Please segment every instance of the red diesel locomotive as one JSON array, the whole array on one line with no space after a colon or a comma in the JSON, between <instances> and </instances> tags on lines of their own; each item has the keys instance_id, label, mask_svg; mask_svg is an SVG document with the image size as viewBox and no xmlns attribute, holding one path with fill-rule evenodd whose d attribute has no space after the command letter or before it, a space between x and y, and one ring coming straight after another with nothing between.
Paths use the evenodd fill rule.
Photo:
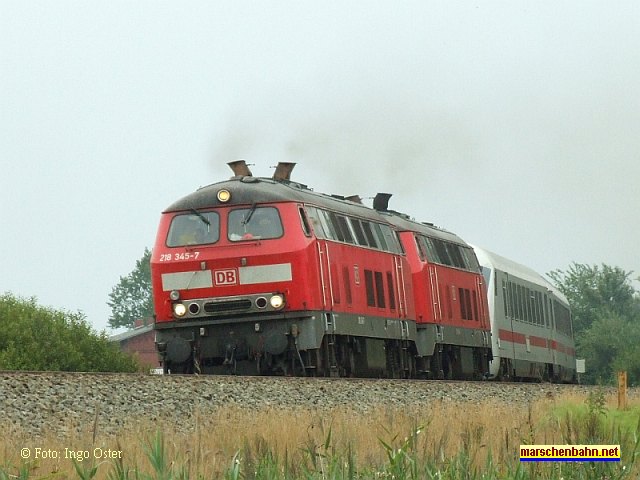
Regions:
<instances>
[{"instance_id":1,"label":"red diesel locomotive","mask_svg":"<svg viewBox=\"0 0 640 480\"><path fill-rule=\"evenodd\" d=\"M230 180L206 186L172 204L162 215L151 262L155 310L156 343L165 373L219 373L410 378L480 378L489 371L491 345L485 288L474 252L460 237L386 209L389 195L378 195L372 209L361 204L358 199L323 195L289 179L294 163L279 163L272 179L254 177L243 160L229 163L235 174Z\"/></svg>"}]
</instances>

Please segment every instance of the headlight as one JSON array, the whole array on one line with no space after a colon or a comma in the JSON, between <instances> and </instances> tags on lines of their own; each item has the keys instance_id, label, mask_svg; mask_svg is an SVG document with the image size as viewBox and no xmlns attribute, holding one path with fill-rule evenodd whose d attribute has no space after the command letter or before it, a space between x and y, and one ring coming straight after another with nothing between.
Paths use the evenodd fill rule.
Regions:
<instances>
[{"instance_id":1,"label":"headlight","mask_svg":"<svg viewBox=\"0 0 640 480\"><path fill-rule=\"evenodd\" d=\"M283 307L284 303L284 297L279 294L275 294L277 295L273 295L270 299L270 302L271 306L275 309L279 309Z\"/></svg>"},{"instance_id":2,"label":"headlight","mask_svg":"<svg viewBox=\"0 0 640 480\"><path fill-rule=\"evenodd\" d=\"M177 303L173 305L173 311L175 316L178 317L182 317L186 314L186 310L187 310L185 305L181 303Z\"/></svg>"},{"instance_id":3,"label":"headlight","mask_svg":"<svg viewBox=\"0 0 640 480\"><path fill-rule=\"evenodd\" d=\"M225 203L229 201L231 197L231 193L227 190L226 189L222 189L217 192L217 198L220 202Z\"/></svg>"}]
</instances>

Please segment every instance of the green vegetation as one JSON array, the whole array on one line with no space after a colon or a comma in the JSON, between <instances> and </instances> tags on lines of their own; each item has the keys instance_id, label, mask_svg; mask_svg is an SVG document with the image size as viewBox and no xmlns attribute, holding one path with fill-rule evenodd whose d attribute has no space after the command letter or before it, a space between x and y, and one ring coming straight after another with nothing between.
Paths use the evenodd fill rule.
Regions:
<instances>
[{"instance_id":1,"label":"green vegetation","mask_svg":"<svg viewBox=\"0 0 640 480\"><path fill-rule=\"evenodd\" d=\"M548 479L638 479L640 468L636 461L640 439L639 406L612 416L603 392L599 390L591 393L586 399L545 400L520 408L488 403L482 406L467 404L451 405L435 404L430 412L387 410L358 415L353 412L319 419L313 411L297 412L259 411L250 416L243 412L228 410L202 416L213 423L200 425L192 434L178 434L170 428L153 426L130 437L117 437L117 450L124 452L121 457L108 460L85 459L48 464L22 460L0 467L0 480L11 478L35 479L52 478L110 479L114 480L143 479L278 479L398 479L512 479L519 480ZM622 462L519 462L519 445L621 445ZM105 441L96 442L96 431L85 445L104 445ZM12 451L0 441L0 451Z\"/></svg>"},{"instance_id":2,"label":"green vegetation","mask_svg":"<svg viewBox=\"0 0 640 480\"><path fill-rule=\"evenodd\" d=\"M120 352L118 346L108 341L106 333L97 334L90 326L81 313L72 313L39 306L35 298L25 299L6 293L0 296L0 369L11 370L87 371L132 372L138 369L137 362L131 357Z\"/></svg>"},{"instance_id":3,"label":"green vegetation","mask_svg":"<svg viewBox=\"0 0 640 480\"><path fill-rule=\"evenodd\" d=\"M583 383L612 383L615 379L615 372L625 369L628 373L628 381L630 385L640 385L640 349L636 348L640 341L640 296L631 283L631 273L618 268L605 265L595 266L573 263L567 271L556 270L548 274L567 298L571 306L577 353L578 357L586 359L586 373L582 377Z\"/></svg>"},{"instance_id":4,"label":"green vegetation","mask_svg":"<svg viewBox=\"0 0 640 480\"><path fill-rule=\"evenodd\" d=\"M133 328L135 320L153 317L153 304L151 278L150 268L151 252L146 247L142 258L137 261L135 267L128 275L121 277L118 284L114 287L109 295L108 305L112 308L112 314L108 321L110 327L115 328L124 327Z\"/></svg>"}]
</instances>

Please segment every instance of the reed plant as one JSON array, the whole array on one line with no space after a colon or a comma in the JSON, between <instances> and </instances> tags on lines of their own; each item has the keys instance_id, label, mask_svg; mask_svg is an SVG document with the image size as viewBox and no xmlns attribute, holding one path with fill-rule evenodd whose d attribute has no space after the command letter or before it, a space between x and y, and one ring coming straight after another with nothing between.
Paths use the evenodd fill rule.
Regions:
<instances>
[{"instance_id":1,"label":"reed plant","mask_svg":"<svg viewBox=\"0 0 640 480\"><path fill-rule=\"evenodd\" d=\"M16 427L4 427L0 448L5 460L0 465L0 480L19 479L60 479L67 478L119 480L174 479L437 479L594 479L639 478L640 469L636 460L640 438L640 405L632 405L625 412L617 412L603 392L596 391L588 396L573 395L516 405L487 400L481 404L436 402L428 408L381 408L365 412L344 408L329 410L296 409L284 411L275 408L256 411L232 406L210 410L203 407L192 414L191 422L178 419L150 423L140 419L128 424L114 435L99 432L97 418L83 429L71 424L65 436L53 431L35 439ZM519 446L534 444L621 444L622 462L520 463ZM58 458L34 458L35 448L58 452ZM87 452L92 453L87 457L66 458L65 452ZM19 458L23 447L33 452L29 459ZM104 452L121 453L106 459Z\"/></svg>"}]
</instances>

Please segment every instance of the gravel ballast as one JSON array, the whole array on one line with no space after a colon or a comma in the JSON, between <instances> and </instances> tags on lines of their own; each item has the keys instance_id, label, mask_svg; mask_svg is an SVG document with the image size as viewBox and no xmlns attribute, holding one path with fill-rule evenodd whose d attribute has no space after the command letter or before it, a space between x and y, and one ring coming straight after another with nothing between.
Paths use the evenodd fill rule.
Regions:
<instances>
[{"instance_id":1,"label":"gravel ballast","mask_svg":"<svg viewBox=\"0 0 640 480\"><path fill-rule=\"evenodd\" d=\"M330 410L344 407L360 414L379 407L395 408L428 406L434 402L482 403L488 401L521 404L572 392L586 393L595 387L542 384L508 384L493 382L436 382L432 381L313 379L274 377L166 376L157 375L26 372L0 372L0 425L10 430L18 430L35 436L53 432L67 434L69 428L96 424L101 432L115 433L123 427L141 421L150 422L172 419L187 429L195 412L206 412L229 406L247 408L252 410L269 408ZM630 389L629 396L635 396L635 389ZM607 394L616 392L609 388Z\"/></svg>"}]
</instances>

